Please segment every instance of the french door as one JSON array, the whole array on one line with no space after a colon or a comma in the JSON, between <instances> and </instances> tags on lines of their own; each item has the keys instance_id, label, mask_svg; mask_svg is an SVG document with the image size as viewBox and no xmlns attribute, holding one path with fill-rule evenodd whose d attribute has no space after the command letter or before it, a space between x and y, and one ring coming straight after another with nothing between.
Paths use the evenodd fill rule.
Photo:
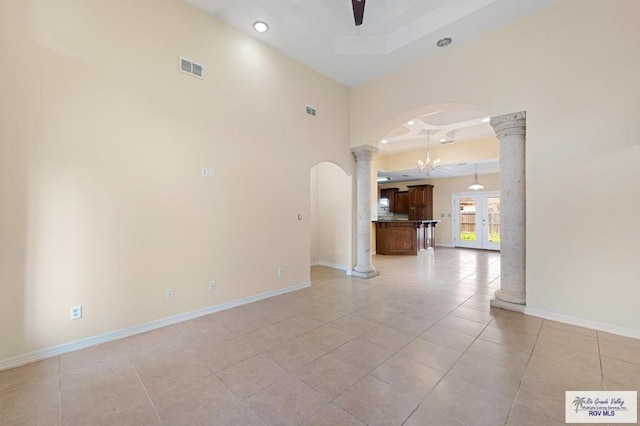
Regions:
<instances>
[{"instance_id":1,"label":"french door","mask_svg":"<svg viewBox=\"0 0 640 426\"><path fill-rule=\"evenodd\" d=\"M453 195L453 231L454 247L460 247L497 250L500 250L500 196L499 192L476 192L472 193L458 193Z\"/></svg>"}]
</instances>

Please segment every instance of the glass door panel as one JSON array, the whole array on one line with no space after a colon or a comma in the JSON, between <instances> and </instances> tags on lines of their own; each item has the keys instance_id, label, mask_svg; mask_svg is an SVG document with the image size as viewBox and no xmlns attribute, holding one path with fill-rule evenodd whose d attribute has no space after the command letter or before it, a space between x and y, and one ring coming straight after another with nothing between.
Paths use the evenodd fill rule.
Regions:
<instances>
[{"instance_id":1,"label":"glass door panel","mask_svg":"<svg viewBox=\"0 0 640 426\"><path fill-rule=\"evenodd\" d=\"M500 217L501 219L500 210L500 196L486 196L486 207L485 212L486 216L485 223L485 235L486 239L483 245L486 248L500 250Z\"/></svg>"},{"instance_id":2,"label":"glass door panel","mask_svg":"<svg viewBox=\"0 0 640 426\"><path fill-rule=\"evenodd\" d=\"M478 232L481 228L481 223L479 223L479 197L475 196L458 196L455 203L455 207L457 214L457 229L455 233L456 246L474 248L481 248L482 241L479 238Z\"/></svg>"},{"instance_id":3,"label":"glass door panel","mask_svg":"<svg viewBox=\"0 0 640 426\"><path fill-rule=\"evenodd\" d=\"M486 193L460 194L454 194L454 219L453 224L454 246L460 247L500 250L500 198L499 193L493 192Z\"/></svg>"}]
</instances>

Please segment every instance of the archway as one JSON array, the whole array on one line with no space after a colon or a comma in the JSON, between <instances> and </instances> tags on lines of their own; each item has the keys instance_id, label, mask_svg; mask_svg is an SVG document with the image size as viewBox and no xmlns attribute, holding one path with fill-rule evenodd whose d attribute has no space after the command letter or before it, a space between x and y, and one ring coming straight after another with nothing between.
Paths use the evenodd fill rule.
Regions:
<instances>
[{"instance_id":1,"label":"archway","mask_svg":"<svg viewBox=\"0 0 640 426\"><path fill-rule=\"evenodd\" d=\"M353 199L353 178L345 173L343 169L331 162L320 162L310 169L310 219L311 245L310 266L325 266L349 272L351 268L353 255L353 221L352 217Z\"/></svg>"},{"instance_id":2,"label":"archway","mask_svg":"<svg viewBox=\"0 0 640 426\"><path fill-rule=\"evenodd\" d=\"M525 255L526 239L525 204L525 149L526 115L524 111L505 115L491 117L490 124L493 132L499 140L501 185L503 209L502 216L502 228L501 275L500 287L492 301L493 306L519 311L523 311L526 304L526 259ZM410 111L385 123L372 136L371 145L378 146L388 141L381 139L395 127L406 120L409 126L421 118L440 113L444 105L449 106L462 104L442 104L435 106L427 106ZM479 118L488 125L488 116Z\"/></svg>"}]
</instances>

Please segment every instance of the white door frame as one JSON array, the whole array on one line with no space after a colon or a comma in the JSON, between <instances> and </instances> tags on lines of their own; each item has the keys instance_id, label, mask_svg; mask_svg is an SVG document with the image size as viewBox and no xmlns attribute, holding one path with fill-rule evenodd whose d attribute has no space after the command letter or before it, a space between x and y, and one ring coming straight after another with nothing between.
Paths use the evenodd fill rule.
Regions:
<instances>
[{"instance_id":1,"label":"white door frame","mask_svg":"<svg viewBox=\"0 0 640 426\"><path fill-rule=\"evenodd\" d=\"M489 228L487 223L488 215L488 209L487 202L488 198L496 197L500 197L500 191L485 191L475 192L460 192L452 194L452 242L454 247L474 248L479 249L500 250L500 243L492 243L488 241L488 232ZM463 242L457 239L460 235L459 212L459 199L466 197L473 197L477 199L476 216L476 240L473 242Z\"/></svg>"}]
</instances>

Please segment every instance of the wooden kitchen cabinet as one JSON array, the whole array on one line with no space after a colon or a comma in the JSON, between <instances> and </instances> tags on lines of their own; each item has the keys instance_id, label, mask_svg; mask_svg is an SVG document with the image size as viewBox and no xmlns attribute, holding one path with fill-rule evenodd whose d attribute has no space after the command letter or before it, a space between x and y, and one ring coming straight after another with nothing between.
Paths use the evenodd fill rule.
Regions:
<instances>
[{"instance_id":1,"label":"wooden kitchen cabinet","mask_svg":"<svg viewBox=\"0 0 640 426\"><path fill-rule=\"evenodd\" d=\"M394 208L393 213L408 213L409 209L409 202L408 191L399 191L394 194Z\"/></svg>"},{"instance_id":2,"label":"wooden kitchen cabinet","mask_svg":"<svg viewBox=\"0 0 640 426\"><path fill-rule=\"evenodd\" d=\"M409 220L433 220L433 185L416 185L408 187L408 216Z\"/></svg>"},{"instance_id":3,"label":"wooden kitchen cabinet","mask_svg":"<svg viewBox=\"0 0 640 426\"><path fill-rule=\"evenodd\" d=\"M388 199L389 213L394 213L395 211L395 195L399 189L400 188L384 188L380 189L380 199Z\"/></svg>"}]
</instances>

